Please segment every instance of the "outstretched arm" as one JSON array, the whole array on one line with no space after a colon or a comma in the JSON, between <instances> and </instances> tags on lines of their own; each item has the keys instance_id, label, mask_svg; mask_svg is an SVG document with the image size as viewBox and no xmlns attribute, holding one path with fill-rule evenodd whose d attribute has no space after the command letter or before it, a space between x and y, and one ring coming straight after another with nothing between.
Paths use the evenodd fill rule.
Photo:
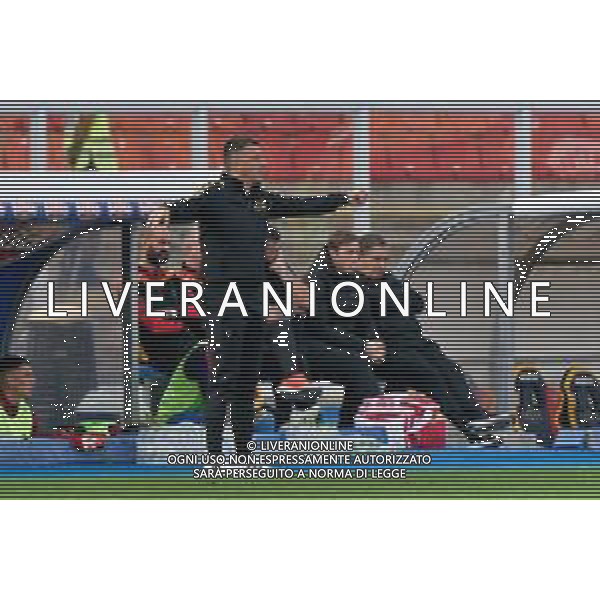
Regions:
<instances>
[{"instance_id":1,"label":"outstretched arm","mask_svg":"<svg viewBox=\"0 0 600 600\"><path fill-rule=\"evenodd\" d=\"M261 199L264 201L268 214L274 218L287 217L296 217L324 214L333 212L342 207L356 201L356 197L351 197L345 194L337 193L321 196L287 196L272 192L262 191Z\"/></svg>"},{"instance_id":2,"label":"outstretched arm","mask_svg":"<svg viewBox=\"0 0 600 600\"><path fill-rule=\"evenodd\" d=\"M190 223L198 220L203 216L207 215L209 211L213 211L216 207L215 203L211 202L210 193L206 190L203 192L190 198L166 204L169 210L169 223L173 225Z\"/></svg>"}]
</instances>

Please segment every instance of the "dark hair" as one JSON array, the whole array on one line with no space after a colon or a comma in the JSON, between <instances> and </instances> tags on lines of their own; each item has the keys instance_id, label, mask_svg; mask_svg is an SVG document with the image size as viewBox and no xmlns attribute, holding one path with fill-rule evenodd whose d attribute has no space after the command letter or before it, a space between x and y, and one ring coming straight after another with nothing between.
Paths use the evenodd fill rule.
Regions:
<instances>
[{"instance_id":1,"label":"dark hair","mask_svg":"<svg viewBox=\"0 0 600 600\"><path fill-rule=\"evenodd\" d=\"M0 377L4 376L8 372L12 370L16 369L22 366L30 364L28 360L24 357L16 355L7 355L0 357Z\"/></svg>"},{"instance_id":2,"label":"dark hair","mask_svg":"<svg viewBox=\"0 0 600 600\"><path fill-rule=\"evenodd\" d=\"M267 237L268 241L279 242L281 241L281 235L280 231L275 228L271 227L269 227Z\"/></svg>"},{"instance_id":3,"label":"dark hair","mask_svg":"<svg viewBox=\"0 0 600 600\"><path fill-rule=\"evenodd\" d=\"M338 230L330 236L328 243L329 250L337 250L341 247L354 243L359 242L360 239L359 236L349 231L343 230Z\"/></svg>"},{"instance_id":4,"label":"dark hair","mask_svg":"<svg viewBox=\"0 0 600 600\"><path fill-rule=\"evenodd\" d=\"M249 136L234 136L225 141L223 148L224 159L227 160L233 153L238 152L247 148L251 146L258 146L259 142L255 139Z\"/></svg>"},{"instance_id":5,"label":"dark hair","mask_svg":"<svg viewBox=\"0 0 600 600\"><path fill-rule=\"evenodd\" d=\"M386 247L388 244L386 240L382 235L378 234L370 234L363 236L360 240L360 252L365 253L375 248Z\"/></svg>"}]
</instances>

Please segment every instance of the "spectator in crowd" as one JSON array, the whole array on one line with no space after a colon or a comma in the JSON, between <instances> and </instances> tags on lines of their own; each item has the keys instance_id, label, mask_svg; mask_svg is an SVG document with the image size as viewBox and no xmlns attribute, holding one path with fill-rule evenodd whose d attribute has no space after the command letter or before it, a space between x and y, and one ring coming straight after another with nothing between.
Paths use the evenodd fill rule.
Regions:
<instances>
[{"instance_id":1,"label":"spectator in crowd","mask_svg":"<svg viewBox=\"0 0 600 600\"><path fill-rule=\"evenodd\" d=\"M175 369L203 335L203 321L192 305L188 305L187 318L178 317L180 302L180 282L186 280L198 280L199 274L188 266L184 266L179 270L168 269L169 248L168 211L164 210L162 214L158 213L143 231L140 250L144 259L138 268L140 287L138 310L140 344L147 364L155 370L157 378L151 392L152 412L156 414L163 394ZM161 292L164 300L154 303L154 310L167 312L167 317L154 317L146 315L145 286L146 281L164 282L165 286ZM203 348L198 353L194 352L189 358L191 379L207 379Z\"/></svg>"},{"instance_id":2,"label":"spectator in crowd","mask_svg":"<svg viewBox=\"0 0 600 600\"><path fill-rule=\"evenodd\" d=\"M29 361L23 357L8 355L0 358L0 438L30 439L37 431L38 423L31 406L31 396L34 384L34 375Z\"/></svg>"}]
</instances>

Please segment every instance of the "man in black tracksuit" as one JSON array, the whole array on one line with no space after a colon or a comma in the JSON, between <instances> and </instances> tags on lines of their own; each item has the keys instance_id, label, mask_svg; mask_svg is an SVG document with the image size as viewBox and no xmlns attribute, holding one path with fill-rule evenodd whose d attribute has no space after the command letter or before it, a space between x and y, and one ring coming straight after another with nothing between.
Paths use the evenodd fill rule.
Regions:
<instances>
[{"instance_id":1,"label":"man in black tracksuit","mask_svg":"<svg viewBox=\"0 0 600 600\"><path fill-rule=\"evenodd\" d=\"M222 451L223 426L228 403L231 407L231 419L237 452L246 452L253 433L254 399L261 359L261 347L264 336L264 320L262 314L262 284L265 280L265 246L269 219L313 215L332 212L349 202L349 198L342 193L318 197L287 197L266 190L260 185L263 175L263 159L259 144L251 138L234 137L225 144L224 151L226 171L219 180L197 196L170 206L170 224L199 221L206 287L203 298L209 318L210 336L212 352L212 373L207 405L207 450L214 453ZM220 317L218 312L230 282L236 282L247 313L246 317L238 308L227 308ZM230 296L229 301L235 301L235 296Z\"/></svg>"},{"instance_id":2,"label":"man in black tracksuit","mask_svg":"<svg viewBox=\"0 0 600 600\"><path fill-rule=\"evenodd\" d=\"M265 336L263 342L263 354L260 371L261 380L270 382L273 386L275 394L274 419L276 430L288 422L294 408L305 409L317 402L322 390L311 383L302 371L302 361L296 342L293 326L294 317L290 318L282 316L278 307L270 306L270 311L265 323ZM271 284L276 294L282 299L286 297L286 281L274 266L280 256L280 234L276 229L270 228L266 248L266 281ZM298 283L290 269L283 269L288 271L286 276L296 287ZM292 305L295 315L298 309L293 297ZM293 289L294 294L299 290Z\"/></svg>"},{"instance_id":3,"label":"man in black tracksuit","mask_svg":"<svg viewBox=\"0 0 600 600\"><path fill-rule=\"evenodd\" d=\"M339 283L352 282L361 285L361 279L349 266L355 264L359 249L357 236L343 232L334 234L325 249L325 262L310 276L317 281L314 317L308 316L296 322L295 327L297 345L307 374L312 380L327 380L344 386L344 397L338 425L341 429L353 428L354 418L365 398L378 396L379 386L370 366L369 358L381 358L382 352L370 313L365 308L354 317L343 317L336 313L332 306L332 292ZM359 292L350 286L341 288L337 296L337 303L341 312L350 313L359 307Z\"/></svg>"},{"instance_id":4,"label":"man in black tracksuit","mask_svg":"<svg viewBox=\"0 0 600 600\"><path fill-rule=\"evenodd\" d=\"M412 389L428 395L438 403L444 415L463 432L470 441L487 445L495 445L501 441L488 431L508 425L506 418L491 418L475 400L471 392L465 376L460 367L445 354L437 343L423 336L418 317L425 307L422 296L414 289L409 290L409 317L402 316L392 300L388 296L386 316L381 316L380 302L381 294L380 283L386 282L399 301L404 301L403 281L385 270L388 254L387 242L380 235L364 236L361 242L361 270L368 282L367 301L377 330L385 345L385 361L374 367L377 377L386 383L386 392L400 392Z\"/></svg>"}]
</instances>

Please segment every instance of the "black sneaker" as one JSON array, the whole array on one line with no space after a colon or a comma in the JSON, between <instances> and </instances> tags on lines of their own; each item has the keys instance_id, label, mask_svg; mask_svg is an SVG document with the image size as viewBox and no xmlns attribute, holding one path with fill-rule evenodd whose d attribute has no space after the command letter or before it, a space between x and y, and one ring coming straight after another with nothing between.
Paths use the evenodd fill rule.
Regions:
<instances>
[{"instance_id":1,"label":"black sneaker","mask_svg":"<svg viewBox=\"0 0 600 600\"><path fill-rule=\"evenodd\" d=\"M291 406L301 410L305 410L315 405L318 401L323 392L323 388L311 387L306 387L298 390L288 389L278 389L276 392L278 399Z\"/></svg>"},{"instance_id":2,"label":"black sneaker","mask_svg":"<svg viewBox=\"0 0 600 600\"><path fill-rule=\"evenodd\" d=\"M496 448L500 446L504 443L502 439L498 436L490 433L481 433L477 434L471 433L467 435L468 442L473 446L483 448Z\"/></svg>"},{"instance_id":3,"label":"black sneaker","mask_svg":"<svg viewBox=\"0 0 600 600\"><path fill-rule=\"evenodd\" d=\"M477 420L471 421L466 425L476 431L485 432L502 430L511 427L514 419L509 415L496 415Z\"/></svg>"},{"instance_id":4,"label":"black sneaker","mask_svg":"<svg viewBox=\"0 0 600 600\"><path fill-rule=\"evenodd\" d=\"M485 418L468 422L461 428L469 443L482 447L497 447L503 444L503 440L495 434L496 431L509 427L512 423L512 417L505 415L497 415L497 416Z\"/></svg>"},{"instance_id":5,"label":"black sneaker","mask_svg":"<svg viewBox=\"0 0 600 600\"><path fill-rule=\"evenodd\" d=\"M278 430L284 425L289 422L293 409L305 410L315 405L323 392L323 388L303 388L298 390L288 389L277 389L275 392L275 406L266 408L274 415L275 425L275 429Z\"/></svg>"}]
</instances>

